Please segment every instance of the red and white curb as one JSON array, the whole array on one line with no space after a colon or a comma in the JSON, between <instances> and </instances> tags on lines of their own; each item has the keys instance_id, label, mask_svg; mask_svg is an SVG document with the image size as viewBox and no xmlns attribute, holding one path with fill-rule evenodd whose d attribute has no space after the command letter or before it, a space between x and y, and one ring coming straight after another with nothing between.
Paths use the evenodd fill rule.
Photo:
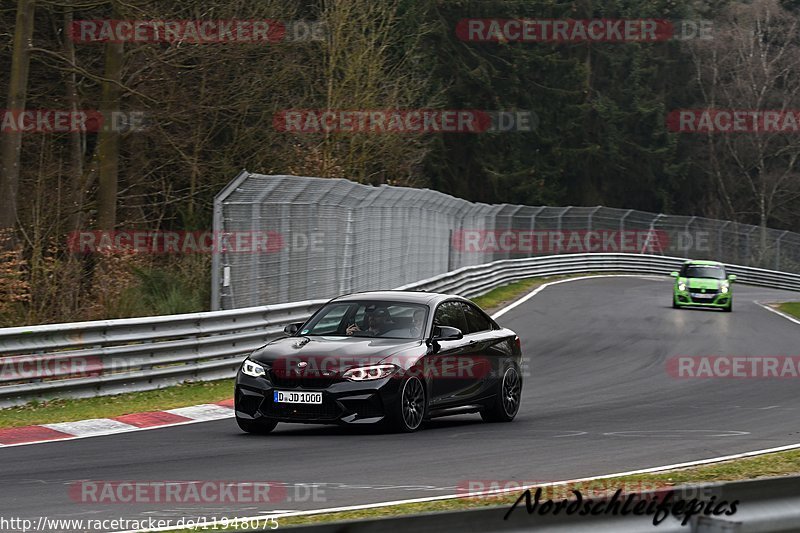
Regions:
<instances>
[{"instance_id":1,"label":"red and white curb","mask_svg":"<svg viewBox=\"0 0 800 533\"><path fill-rule=\"evenodd\" d=\"M128 414L110 418L105 418L0 429L0 448L54 441L60 441L160 428L229 418L233 417L233 398L213 404L204 404L167 410Z\"/></svg>"}]
</instances>

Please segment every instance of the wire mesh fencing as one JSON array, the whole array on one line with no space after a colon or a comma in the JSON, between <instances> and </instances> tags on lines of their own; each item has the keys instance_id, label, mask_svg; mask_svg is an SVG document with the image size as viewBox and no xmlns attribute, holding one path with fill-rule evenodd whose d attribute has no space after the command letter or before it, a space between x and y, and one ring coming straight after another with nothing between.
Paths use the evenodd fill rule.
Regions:
<instances>
[{"instance_id":1,"label":"wire mesh fencing","mask_svg":"<svg viewBox=\"0 0 800 533\"><path fill-rule=\"evenodd\" d=\"M251 174L243 171L217 195L214 205L214 232L225 237L225 243L212 257L212 309L228 309L332 297L344 293L395 288L462 267L506 259L562 254L623 252L716 260L732 264L800 274L800 234L719 220L601 207L556 207L474 203L431 190L389 186L374 187L339 179Z\"/></svg>"}]
</instances>

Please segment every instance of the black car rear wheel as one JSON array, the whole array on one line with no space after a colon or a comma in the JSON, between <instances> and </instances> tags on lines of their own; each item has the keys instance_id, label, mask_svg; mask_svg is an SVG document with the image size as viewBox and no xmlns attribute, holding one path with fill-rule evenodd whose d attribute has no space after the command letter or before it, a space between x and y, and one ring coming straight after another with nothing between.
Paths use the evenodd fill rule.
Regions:
<instances>
[{"instance_id":1,"label":"black car rear wheel","mask_svg":"<svg viewBox=\"0 0 800 533\"><path fill-rule=\"evenodd\" d=\"M494 404L480 413L485 422L509 422L513 420L518 412L521 400L521 392L522 382L518 371L515 366L507 368L499 384Z\"/></svg>"},{"instance_id":2,"label":"black car rear wheel","mask_svg":"<svg viewBox=\"0 0 800 533\"><path fill-rule=\"evenodd\" d=\"M244 419L237 416L236 421L238 425L244 432L262 435L270 433L277 425L278 422L274 420L266 420Z\"/></svg>"},{"instance_id":3,"label":"black car rear wheel","mask_svg":"<svg viewBox=\"0 0 800 533\"><path fill-rule=\"evenodd\" d=\"M399 401L392 419L392 426L394 430L401 432L412 432L417 430L421 425L425 417L427 405L425 389L420 379L415 376L409 376L402 385Z\"/></svg>"}]
</instances>

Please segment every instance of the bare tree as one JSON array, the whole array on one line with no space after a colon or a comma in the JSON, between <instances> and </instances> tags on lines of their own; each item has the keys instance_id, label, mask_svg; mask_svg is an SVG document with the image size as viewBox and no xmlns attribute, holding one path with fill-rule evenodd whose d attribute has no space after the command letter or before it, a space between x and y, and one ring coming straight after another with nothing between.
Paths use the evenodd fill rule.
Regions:
<instances>
[{"instance_id":1,"label":"bare tree","mask_svg":"<svg viewBox=\"0 0 800 533\"><path fill-rule=\"evenodd\" d=\"M784 9L777 0L756 0L749 4L733 3L724 10L715 21L714 40L696 41L691 47L695 65L696 78L706 107L712 110L777 111L790 113L800 108L800 42L798 36L800 17ZM761 227L761 252L766 250L767 224L787 215L800 197L800 173L796 166L800 152L800 133L795 132L764 131L741 133L707 133L704 140L707 153L707 170L717 187L718 198L727 217L739 220L756 220Z\"/></svg>"},{"instance_id":2,"label":"bare tree","mask_svg":"<svg viewBox=\"0 0 800 533\"><path fill-rule=\"evenodd\" d=\"M83 154L84 136L82 132L75 132L70 136L69 143L70 191L69 222L68 226L71 231L79 230L83 224L82 216L85 191L84 167ZM73 40L68 37L73 21L73 13L71 8L65 8L63 19L64 40L63 45L65 58L72 65L76 64L75 46ZM70 110L75 113L79 111L79 97L77 89L77 76L74 69L65 74L65 83L66 97Z\"/></svg>"},{"instance_id":3,"label":"bare tree","mask_svg":"<svg viewBox=\"0 0 800 533\"><path fill-rule=\"evenodd\" d=\"M325 82L325 94L320 96L327 109L355 109L360 110L432 107L433 102L425 101L428 81L426 74L419 71L414 63L414 40L422 38L429 29L423 25L414 29L414 35L410 35L400 26L407 13L401 14L399 0L388 0L377 2L370 0L325 0L323 4L321 18L325 22L328 33L322 56ZM413 181L413 171L428 151L429 139L403 135L385 134L355 134L325 133L320 149L320 175L348 178L370 183L386 182L390 176L396 183L406 185ZM407 54L398 58L392 52L400 48L401 40L405 41Z\"/></svg>"},{"instance_id":4,"label":"bare tree","mask_svg":"<svg viewBox=\"0 0 800 533\"><path fill-rule=\"evenodd\" d=\"M122 42L107 42L106 46L105 59L105 80L102 86L101 111L105 119L101 130L98 136L98 144L96 150L96 157L98 172L98 196L97 225L99 229L112 230L116 224L116 214L119 166L120 132L116 131L111 122L113 113L119 111L121 94L120 83L124 59L124 51Z\"/></svg>"},{"instance_id":5,"label":"bare tree","mask_svg":"<svg viewBox=\"0 0 800 533\"><path fill-rule=\"evenodd\" d=\"M31 47L34 24L35 0L18 0L17 12L7 105L7 109L13 112L25 110ZM17 197L19 185L20 165L20 157L22 142L22 132L18 129L5 135L0 142L0 230L14 228L17 220Z\"/></svg>"}]
</instances>

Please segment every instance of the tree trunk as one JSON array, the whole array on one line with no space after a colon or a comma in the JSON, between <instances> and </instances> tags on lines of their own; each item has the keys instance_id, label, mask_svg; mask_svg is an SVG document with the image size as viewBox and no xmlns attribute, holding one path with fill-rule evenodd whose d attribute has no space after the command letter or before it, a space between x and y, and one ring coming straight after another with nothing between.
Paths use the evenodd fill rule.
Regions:
<instances>
[{"instance_id":1,"label":"tree trunk","mask_svg":"<svg viewBox=\"0 0 800 533\"><path fill-rule=\"evenodd\" d=\"M119 132L115 131L112 123L114 111L119 111L120 105L120 82L124 56L123 43L114 43L108 42L106 46L105 59L105 72L104 77L109 81L104 81L102 87L102 96L101 111L104 117L103 126L98 136L98 142L96 150L98 173L98 204L97 227L103 230L113 230L116 224L116 209L118 182Z\"/></svg>"},{"instance_id":2,"label":"tree trunk","mask_svg":"<svg viewBox=\"0 0 800 533\"><path fill-rule=\"evenodd\" d=\"M84 177L83 147L85 136L84 132L75 132L69 137L70 147L70 201L68 231L79 231L83 225L84 192L85 188ZM79 100L77 92L76 75L74 69L67 73L66 82L66 96L72 113L79 111ZM65 37L64 46L65 55L69 62L74 66L76 59L74 42L69 37ZM72 8L65 8L63 25L65 36L69 35L73 19Z\"/></svg>"},{"instance_id":3,"label":"tree trunk","mask_svg":"<svg viewBox=\"0 0 800 533\"><path fill-rule=\"evenodd\" d=\"M34 24L35 0L18 0L7 104L7 108L10 112L23 111L25 106L30 58L29 50L32 45L32 39ZM17 130L3 135L0 141L0 230L14 229L17 221L17 198L19 186L20 160L22 141L22 132Z\"/></svg>"}]
</instances>

